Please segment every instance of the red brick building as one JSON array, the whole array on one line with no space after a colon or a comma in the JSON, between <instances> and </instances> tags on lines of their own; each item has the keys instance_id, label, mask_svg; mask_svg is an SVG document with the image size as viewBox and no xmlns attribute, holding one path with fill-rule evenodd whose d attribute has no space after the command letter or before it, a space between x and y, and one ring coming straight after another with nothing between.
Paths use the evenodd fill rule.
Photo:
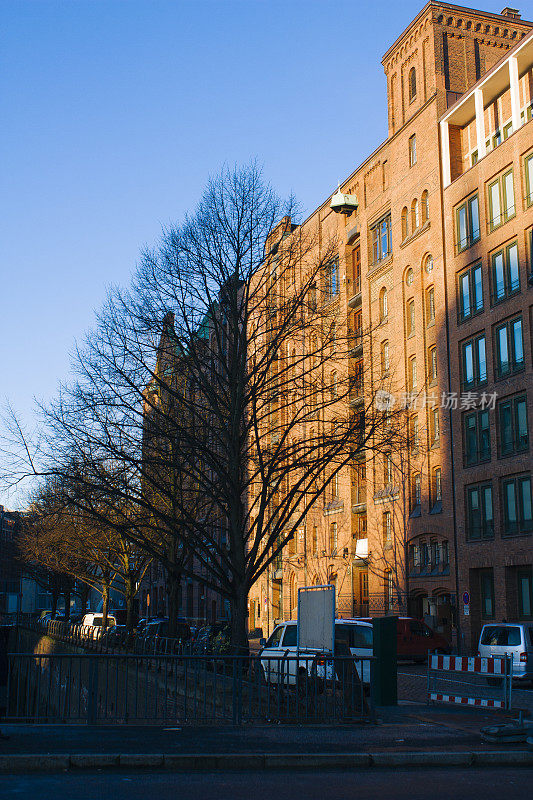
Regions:
<instances>
[{"instance_id":1,"label":"red brick building","mask_svg":"<svg viewBox=\"0 0 533 800\"><path fill-rule=\"evenodd\" d=\"M442 145L446 286L451 387L464 401L451 411L454 493L460 594L459 617L467 648L476 648L481 625L486 621L533 617L533 532L530 429L533 422L532 348L533 296L533 132L532 128L533 36L529 34L508 53L450 108L440 121ZM461 601L464 590L470 594L470 604ZM472 399L465 403L466 392Z\"/></svg>"},{"instance_id":2,"label":"red brick building","mask_svg":"<svg viewBox=\"0 0 533 800\"><path fill-rule=\"evenodd\" d=\"M348 368L355 378L364 373L372 391L387 379L396 399L409 406L410 450L399 460L371 456L351 466L340 479L334 503L317 510L271 577L267 576L251 591L252 624L271 628L276 621L294 614L297 587L332 574L339 590L337 614L406 612L425 617L432 626L454 639L459 629L464 647L474 648L483 618L531 617L532 562L530 460L528 422L531 418L531 281L532 173L533 23L521 19L519 11L508 8L497 14L429 1L386 52L382 62L387 79L388 137L338 188L354 207L350 214L335 214L331 194L302 226L335 233L339 241L339 319L347 314L348 333L355 340ZM503 368L494 361L496 348L520 339L523 353ZM463 392L499 392L495 409L481 408L481 394L473 408L463 408ZM324 568L314 565L306 542L311 538L326 542L322 555ZM481 516L473 505L483 497L488 510L488 483L492 483L493 521ZM328 531L334 523L340 544L328 552ZM466 610L461 600L464 591L472 597ZM481 381L480 358L487 370ZM505 426L504 440L496 428Z\"/></svg>"}]
</instances>

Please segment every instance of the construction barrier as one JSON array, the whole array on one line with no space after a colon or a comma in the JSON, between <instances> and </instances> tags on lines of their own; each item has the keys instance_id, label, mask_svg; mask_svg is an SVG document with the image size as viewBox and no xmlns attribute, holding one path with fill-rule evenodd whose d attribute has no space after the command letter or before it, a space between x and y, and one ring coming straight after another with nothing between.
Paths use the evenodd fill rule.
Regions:
<instances>
[{"instance_id":1,"label":"construction barrier","mask_svg":"<svg viewBox=\"0 0 533 800\"><path fill-rule=\"evenodd\" d=\"M512 656L484 658L479 656L474 657L430 655L428 659L428 681L427 686L428 702L439 703L447 703L494 709L510 710L512 693Z\"/></svg>"}]
</instances>

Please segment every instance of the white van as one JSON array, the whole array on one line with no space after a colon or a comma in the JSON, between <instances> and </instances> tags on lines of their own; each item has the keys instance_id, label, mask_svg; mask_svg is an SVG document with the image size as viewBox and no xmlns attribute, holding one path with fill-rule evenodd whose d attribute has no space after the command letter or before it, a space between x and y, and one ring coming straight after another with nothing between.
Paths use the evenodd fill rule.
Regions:
<instances>
[{"instance_id":1,"label":"white van","mask_svg":"<svg viewBox=\"0 0 533 800\"><path fill-rule=\"evenodd\" d=\"M103 624L103 617L102 613L91 612L84 615L81 625L82 627L92 629L87 631L89 638L97 639L100 635ZM116 619L113 615L108 615L107 620L107 630L116 627Z\"/></svg>"},{"instance_id":2,"label":"white van","mask_svg":"<svg viewBox=\"0 0 533 800\"><path fill-rule=\"evenodd\" d=\"M264 645L259 655L264 679L270 683L286 682L296 684L296 674L312 676L313 672L313 663L317 660L316 673L318 678L332 679L334 675L334 667L332 655L325 652L323 660L320 656L320 651L300 649L297 659L297 622L292 620L279 624ZM353 620L337 619L335 623L335 641L347 644L352 655L367 659L373 656L373 628L371 623ZM361 662L356 662L356 668L361 677L361 667L363 684L370 684L370 662L366 660ZM286 662L281 661L286 656Z\"/></svg>"},{"instance_id":3,"label":"white van","mask_svg":"<svg viewBox=\"0 0 533 800\"><path fill-rule=\"evenodd\" d=\"M485 624L482 629L479 640L478 651L480 656L485 657L512 655L513 659L513 678L523 680L533 680L533 622L529 623L499 623Z\"/></svg>"}]
</instances>

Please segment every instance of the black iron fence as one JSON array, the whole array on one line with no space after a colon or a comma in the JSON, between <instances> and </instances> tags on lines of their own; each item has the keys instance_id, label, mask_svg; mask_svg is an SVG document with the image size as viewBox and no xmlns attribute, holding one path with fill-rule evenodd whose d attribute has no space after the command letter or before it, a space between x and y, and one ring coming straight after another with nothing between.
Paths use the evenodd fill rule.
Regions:
<instances>
[{"instance_id":1,"label":"black iron fence","mask_svg":"<svg viewBox=\"0 0 533 800\"><path fill-rule=\"evenodd\" d=\"M179 654L173 655L124 653L43 654L13 654L9 656L9 666L6 721L32 723L90 723L181 724L262 722L313 723L368 720L373 717L371 686L374 659L320 654L296 654L287 652L279 656L253 657Z\"/></svg>"}]
</instances>

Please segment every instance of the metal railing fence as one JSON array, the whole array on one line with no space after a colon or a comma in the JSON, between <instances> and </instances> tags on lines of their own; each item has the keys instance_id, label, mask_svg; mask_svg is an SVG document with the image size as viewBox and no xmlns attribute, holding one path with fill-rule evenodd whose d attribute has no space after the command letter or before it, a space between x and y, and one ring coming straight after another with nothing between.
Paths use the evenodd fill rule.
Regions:
<instances>
[{"instance_id":1,"label":"metal railing fence","mask_svg":"<svg viewBox=\"0 0 533 800\"><path fill-rule=\"evenodd\" d=\"M286 653L282 656L253 657L204 655L143 655L124 653L46 654L20 653L9 655L9 665L6 721L32 723L89 723L182 724L264 722L315 723L373 719L372 697L370 688L373 666L373 658Z\"/></svg>"}]
</instances>

